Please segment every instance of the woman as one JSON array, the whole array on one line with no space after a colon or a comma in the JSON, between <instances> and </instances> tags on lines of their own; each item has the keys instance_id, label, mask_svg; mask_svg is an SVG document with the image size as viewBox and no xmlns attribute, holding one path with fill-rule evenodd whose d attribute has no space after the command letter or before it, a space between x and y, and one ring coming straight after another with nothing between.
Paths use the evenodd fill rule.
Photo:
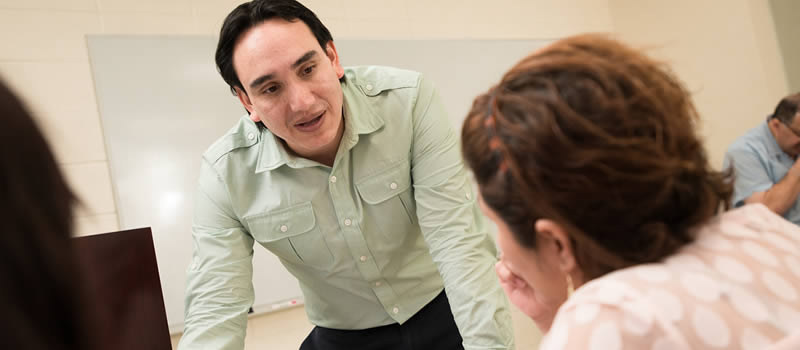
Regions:
<instances>
[{"instance_id":1,"label":"woman","mask_svg":"<svg viewBox=\"0 0 800 350\"><path fill-rule=\"evenodd\" d=\"M462 150L479 183L483 210L498 226L498 243L504 255L495 267L508 297L546 333L542 349L761 349L798 339L786 337L800 328L800 229L758 204L719 214L720 209L730 207L731 175L712 170L695 127L698 116L685 88L664 66L617 42L594 34L563 39L525 58L505 74L501 82L476 100L462 128Z\"/></svg>"},{"instance_id":2,"label":"woman","mask_svg":"<svg viewBox=\"0 0 800 350\"><path fill-rule=\"evenodd\" d=\"M0 319L0 349L92 349L86 315L75 258L71 248L72 210L76 200L63 177L50 149L31 116L13 93L0 80L0 188L0 221L4 227L0 231L0 308L2 312Z\"/></svg>"}]
</instances>

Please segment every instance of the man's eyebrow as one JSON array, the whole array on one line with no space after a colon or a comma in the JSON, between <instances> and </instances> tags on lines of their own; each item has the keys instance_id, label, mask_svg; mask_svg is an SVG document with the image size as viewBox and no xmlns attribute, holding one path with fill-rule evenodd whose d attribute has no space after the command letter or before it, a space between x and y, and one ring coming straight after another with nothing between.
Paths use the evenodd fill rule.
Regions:
<instances>
[{"instance_id":1,"label":"man's eyebrow","mask_svg":"<svg viewBox=\"0 0 800 350\"><path fill-rule=\"evenodd\" d=\"M265 82L269 80L273 79L274 75L272 74L268 74L261 76L250 83L250 89L254 89Z\"/></svg>"},{"instance_id":2,"label":"man's eyebrow","mask_svg":"<svg viewBox=\"0 0 800 350\"><path fill-rule=\"evenodd\" d=\"M317 54L317 52L313 50L310 50L294 62L291 66L293 69L314 58ZM274 74L267 74L262 76L261 76L254 80L250 84L250 88L254 89L265 82L274 78Z\"/></svg>"},{"instance_id":3,"label":"man's eyebrow","mask_svg":"<svg viewBox=\"0 0 800 350\"><path fill-rule=\"evenodd\" d=\"M317 53L317 51L311 50L307 52L292 64L291 68L296 68L299 66L315 57Z\"/></svg>"}]
</instances>

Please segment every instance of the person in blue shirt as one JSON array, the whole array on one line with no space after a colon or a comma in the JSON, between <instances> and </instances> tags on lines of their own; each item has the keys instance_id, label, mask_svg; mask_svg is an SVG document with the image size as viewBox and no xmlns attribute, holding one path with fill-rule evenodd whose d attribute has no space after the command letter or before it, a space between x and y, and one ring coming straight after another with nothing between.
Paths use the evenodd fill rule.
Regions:
<instances>
[{"instance_id":1,"label":"person in blue shirt","mask_svg":"<svg viewBox=\"0 0 800 350\"><path fill-rule=\"evenodd\" d=\"M793 223L800 224L800 172L800 164L797 160L800 153L800 118L798 118L800 101L800 93L796 93L783 98L776 107L774 113L763 122L733 142L726 152L723 165L725 169L732 167L735 177L735 185L732 205L736 207L751 203L761 203Z\"/></svg>"}]
</instances>

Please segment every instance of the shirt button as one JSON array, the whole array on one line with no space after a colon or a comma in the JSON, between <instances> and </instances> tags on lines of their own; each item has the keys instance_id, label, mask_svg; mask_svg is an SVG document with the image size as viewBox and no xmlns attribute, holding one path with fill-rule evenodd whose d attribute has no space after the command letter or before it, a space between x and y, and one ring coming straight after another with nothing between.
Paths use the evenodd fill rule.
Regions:
<instances>
[{"instance_id":1,"label":"shirt button","mask_svg":"<svg viewBox=\"0 0 800 350\"><path fill-rule=\"evenodd\" d=\"M331 176L330 178L330 182L332 183L336 183L337 181L337 177L335 176Z\"/></svg>"},{"instance_id":2,"label":"shirt button","mask_svg":"<svg viewBox=\"0 0 800 350\"><path fill-rule=\"evenodd\" d=\"M364 87L368 90L371 91L373 89L373 85L372 84L368 84Z\"/></svg>"},{"instance_id":3,"label":"shirt button","mask_svg":"<svg viewBox=\"0 0 800 350\"><path fill-rule=\"evenodd\" d=\"M393 182L388 186L393 190L397 189L398 186L397 185L395 182Z\"/></svg>"},{"instance_id":4,"label":"shirt button","mask_svg":"<svg viewBox=\"0 0 800 350\"><path fill-rule=\"evenodd\" d=\"M255 134L253 133L249 133L247 136L248 139L253 140L255 138Z\"/></svg>"},{"instance_id":5,"label":"shirt button","mask_svg":"<svg viewBox=\"0 0 800 350\"><path fill-rule=\"evenodd\" d=\"M379 287L383 284L379 281L377 281L376 283L375 281L375 286L378 287Z\"/></svg>"},{"instance_id":6,"label":"shirt button","mask_svg":"<svg viewBox=\"0 0 800 350\"><path fill-rule=\"evenodd\" d=\"M286 225L283 225L280 227L280 231L283 232L287 232L288 228Z\"/></svg>"},{"instance_id":7,"label":"shirt button","mask_svg":"<svg viewBox=\"0 0 800 350\"><path fill-rule=\"evenodd\" d=\"M393 313L395 314L399 313L399 309L398 307L394 307L392 310Z\"/></svg>"},{"instance_id":8,"label":"shirt button","mask_svg":"<svg viewBox=\"0 0 800 350\"><path fill-rule=\"evenodd\" d=\"M350 226L352 223L353 222L349 219L345 219L344 222L344 223L346 226Z\"/></svg>"},{"instance_id":9,"label":"shirt button","mask_svg":"<svg viewBox=\"0 0 800 350\"><path fill-rule=\"evenodd\" d=\"M466 199L471 200L472 197L470 193L467 193L466 195Z\"/></svg>"},{"instance_id":10,"label":"shirt button","mask_svg":"<svg viewBox=\"0 0 800 350\"><path fill-rule=\"evenodd\" d=\"M365 262L367 259L367 257L365 256L361 256L360 259L361 262Z\"/></svg>"}]
</instances>

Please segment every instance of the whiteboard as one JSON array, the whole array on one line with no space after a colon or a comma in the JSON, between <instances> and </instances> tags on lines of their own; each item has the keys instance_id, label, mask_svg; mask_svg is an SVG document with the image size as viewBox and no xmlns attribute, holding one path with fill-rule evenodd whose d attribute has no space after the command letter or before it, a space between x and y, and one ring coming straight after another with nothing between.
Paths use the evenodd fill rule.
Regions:
<instances>
[{"instance_id":1,"label":"whiteboard","mask_svg":"<svg viewBox=\"0 0 800 350\"><path fill-rule=\"evenodd\" d=\"M206 148L235 124L245 111L218 74L213 59L217 38L198 36L115 36L88 36L88 47L110 168L120 229L150 226L152 230L168 321L172 333L182 331L186 274L193 247L191 232L193 199L202 154ZM458 129L474 98L500 79L503 72L530 52L548 42L544 40L515 40L497 41L475 40L335 40L342 65L386 65L420 71L438 87L453 126ZM255 313L268 312L302 301L302 294L297 282L268 251L256 243L254 258Z\"/></svg>"}]
</instances>

